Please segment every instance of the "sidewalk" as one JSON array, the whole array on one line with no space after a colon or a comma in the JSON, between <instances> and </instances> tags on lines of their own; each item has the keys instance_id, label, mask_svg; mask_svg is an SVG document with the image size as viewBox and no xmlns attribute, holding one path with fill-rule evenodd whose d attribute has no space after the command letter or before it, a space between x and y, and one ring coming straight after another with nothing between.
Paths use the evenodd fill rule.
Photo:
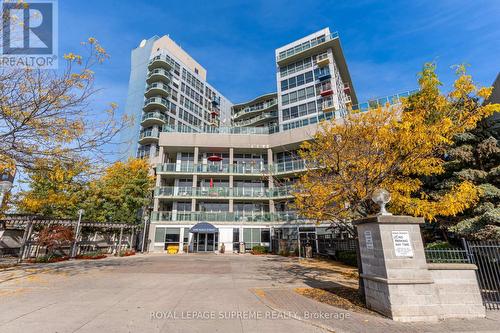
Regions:
<instances>
[{"instance_id":1,"label":"sidewalk","mask_svg":"<svg viewBox=\"0 0 500 333\"><path fill-rule=\"evenodd\" d=\"M353 312L318 302L300 295L289 289L270 289L255 289L254 294L266 305L273 310L296 315L298 319L337 333L346 332L353 332L357 333L364 332L376 333L409 332L498 332L500 324L500 311L488 311L486 319L466 320L456 319L437 322L435 323L404 323L396 322L382 316ZM319 318L312 318L314 316Z\"/></svg>"}]
</instances>

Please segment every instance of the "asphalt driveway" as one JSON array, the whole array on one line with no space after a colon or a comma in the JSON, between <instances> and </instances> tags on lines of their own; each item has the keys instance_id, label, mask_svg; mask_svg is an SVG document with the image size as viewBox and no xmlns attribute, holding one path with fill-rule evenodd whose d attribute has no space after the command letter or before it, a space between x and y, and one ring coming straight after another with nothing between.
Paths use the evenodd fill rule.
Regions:
<instances>
[{"instance_id":1,"label":"asphalt driveway","mask_svg":"<svg viewBox=\"0 0 500 333\"><path fill-rule=\"evenodd\" d=\"M0 332L228 332L322 332L326 329L298 320L293 314L279 313L268 306L258 297L260 288L298 287L308 285L308 278L289 270L290 259L270 256L232 255L180 255L174 256L158 255L138 256L126 258L115 258L93 261L74 261L0 272L0 309Z\"/></svg>"}]
</instances>

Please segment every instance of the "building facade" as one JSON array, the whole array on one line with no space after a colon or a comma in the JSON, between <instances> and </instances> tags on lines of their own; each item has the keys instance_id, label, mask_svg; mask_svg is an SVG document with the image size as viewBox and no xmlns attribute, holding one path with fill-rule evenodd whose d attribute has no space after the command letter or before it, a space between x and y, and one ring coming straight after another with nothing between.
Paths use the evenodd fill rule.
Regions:
<instances>
[{"instance_id":1,"label":"building facade","mask_svg":"<svg viewBox=\"0 0 500 333\"><path fill-rule=\"evenodd\" d=\"M205 252L220 251L223 246L226 252L240 251L240 243L247 251L258 245L271 248L283 239L290 240L309 239L312 243L318 234L327 233L328 224L319 225L301 218L293 209L292 186L306 167L305 162L299 159L297 152L303 142L311 139L320 121L343 118L348 110L357 109L361 111L385 103L395 103L403 94L358 105L355 93L337 33L332 33L326 28L275 50L277 91L234 105L206 82L206 70L202 67L168 37L157 38L152 44L148 60L142 62L144 69L141 127L136 156L149 158L154 168L156 180L149 232L149 250L156 252Z\"/></svg>"}]
</instances>

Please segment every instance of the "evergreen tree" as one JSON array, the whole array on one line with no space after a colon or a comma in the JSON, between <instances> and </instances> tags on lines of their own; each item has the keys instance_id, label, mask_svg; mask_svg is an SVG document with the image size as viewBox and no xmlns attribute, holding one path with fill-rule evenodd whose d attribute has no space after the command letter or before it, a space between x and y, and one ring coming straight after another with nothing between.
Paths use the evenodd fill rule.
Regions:
<instances>
[{"instance_id":1,"label":"evergreen tree","mask_svg":"<svg viewBox=\"0 0 500 333\"><path fill-rule=\"evenodd\" d=\"M470 181L481 189L480 198L477 204L454 217L439 219L441 227L467 239L500 239L500 149L499 145L500 127L500 114L497 113L479 122L476 128L468 132L454 136L454 146L445 154L448 160L445 165L446 172L437 179L428 182L428 186L435 186L435 194L449 189L463 181ZM500 102L493 99L496 92L500 93L500 75L498 76L492 96L488 102L493 103Z\"/></svg>"}]
</instances>

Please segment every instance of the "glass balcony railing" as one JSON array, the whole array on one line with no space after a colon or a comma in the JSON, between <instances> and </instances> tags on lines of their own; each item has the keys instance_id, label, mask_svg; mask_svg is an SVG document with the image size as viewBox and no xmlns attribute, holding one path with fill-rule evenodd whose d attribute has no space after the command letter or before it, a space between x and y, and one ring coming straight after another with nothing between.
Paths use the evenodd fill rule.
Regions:
<instances>
[{"instance_id":1,"label":"glass balcony railing","mask_svg":"<svg viewBox=\"0 0 500 333\"><path fill-rule=\"evenodd\" d=\"M184 133L196 133L219 134L232 134L253 135L270 134L274 133L278 131L278 126L260 127L210 127L212 126L200 127L194 128L189 126L181 125L176 126L164 125L163 128L163 132Z\"/></svg>"},{"instance_id":2,"label":"glass balcony railing","mask_svg":"<svg viewBox=\"0 0 500 333\"><path fill-rule=\"evenodd\" d=\"M317 38L312 39L296 46L286 50L279 53L277 60L278 62L307 50L331 40L338 38L339 36L338 32L334 32L329 35L324 36Z\"/></svg>"},{"instance_id":3,"label":"glass balcony railing","mask_svg":"<svg viewBox=\"0 0 500 333\"><path fill-rule=\"evenodd\" d=\"M168 94L169 94L171 90L169 86L161 82L155 82L148 85L147 84L146 90L146 94L151 91L155 90L159 90L163 91Z\"/></svg>"},{"instance_id":4,"label":"glass balcony railing","mask_svg":"<svg viewBox=\"0 0 500 333\"><path fill-rule=\"evenodd\" d=\"M162 68L157 68L150 71L149 72L147 78L148 81L152 81L152 78L156 76L160 76L169 80L173 79L171 74L169 71Z\"/></svg>"},{"instance_id":5,"label":"glass balcony railing","mask_svg":"<svg viewBox=\"0 0 500 333\"><path fill-rule=\"evenodd\" d=\"M145 130L140 133L140 140L146 139L148 138L152 138L156 139L159 138L159 132L156 130Z\"/></svg>"},{"instance_id":6,"label":"glass balcony railing","mask_svg":"<svg viewBox=\"0 0 500 333\"><path fill-rule=\"evenodd\" d=\"M215 165L196 164L188 163L170 163L158 164L155 170L159 173L212 173L219 174L259 175L261 176L270 174L277 174L302 171L306 170L307 166L305 160L295 160L275 164L270 166L266 164L241 164L227 165L229 164Z\"/></svg>"},{"instance_id":7,"label":"glass balcony railing","mask_svg":"<svg viewBox=\"0 0 500 333\"><path fill-rule=\"evenodd\" d=\"M165 107L165 111L169 109L169 101L166 99L162 97L150 97L152 98L147 98L144 103L144 107L146 108L155 105L159 105Z\"/></svg>"},{"instance_id":8,"label":"glass balcony railing","mask_svg":"<svg viewBox=\"0 0 500 333\"><path fill-rule=\"evenodd\" d=\"M263 103L255 106L249 107L247 107L233 114L233 119L235 119L245 114L259 111L267 109L277 105L277 99L275 99L271 102Z\"/></svg>"},{"instance_id":9,"label":"glass balcony railing","mask_svg":"<svg viewBox=\"0 0 500 333\"><path fill-rule=\"evenodd\" d=\"M165 186L155 188L155 195L162 197L182 197L191 198L195 197L210 198L257 198L268 199L286 197L292 197L293 188L290 186L277 187L273 188L245 187L236 187L232 188L226 187L181 187Z\"/></svg>"},{"instance_id":10,"label":"glass balcony railing","mask_svg":"<svg viewBox=\"0 0 500 333\"><path fill-rule=\"evenodd\" d=\"M163 122L167 121L165 115L159 112L147 112L142 116L141 123L142 123L148 120L160 120Z\"/></svg>"},{"instance_id":11,"label":"glass balcony railing","mask_svg":"<svg viewBox=\"0 0 500 333\"><path fill-rule=\"evenodd\" d=\"M292 211L270 213L268 212L247 212L243 211L231 212L221 212L179 211L175 212L169 211L160 211L151 213L151 219L153 222L166 221L180 221L199 222L203 221L208 222L286 222L290 221L305 220L298 216L296 212Z\"/></svg>"},{"instance_id":12,"label":"glass balcony railing","mask_svg":"<svg viewBox=\"0 0 500 333\"><path fill-rule=\"evenodd\" d=\"M154 57L150 60L148 65L151 66L156 63L158 64L167 65L167 67L172 68L174 65L173 61L170 58L160 54Z\"/></svg>"},{"instance_id":13,"label":"glass balcony railing","mask_svg":"<svg viewBox=\"0 0 500 333\"><path fill-rule=\"evenodd\" d=\"M264 113L256 117L255 117L249 119L236 122L235 121L233 125L237 127L247 126L253 124L254 124L262 120L267 120L279 117L277 112L272 112L270 113Z\"/></svg>"}]
</instances>

